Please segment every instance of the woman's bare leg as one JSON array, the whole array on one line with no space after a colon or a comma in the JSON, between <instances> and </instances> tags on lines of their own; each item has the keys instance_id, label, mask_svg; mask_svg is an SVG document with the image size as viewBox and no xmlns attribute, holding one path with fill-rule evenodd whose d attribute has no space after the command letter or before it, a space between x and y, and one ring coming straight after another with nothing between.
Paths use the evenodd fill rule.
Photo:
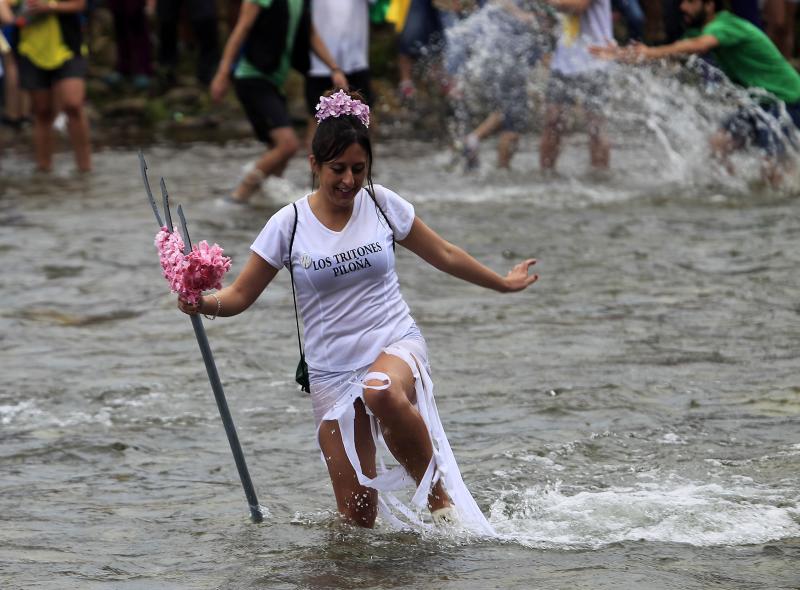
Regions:
<instances>
[{"instance_id":1,"label":"woman's bare leg","mask_svg":"<svg viewBox=\"0 0 800 590\"><path fill-rule=\"evenodd\" d=\"M339 513L353 524L368 528L373 527L377 514L377 490L363 486L359 483L355 472L346 454L337 421L322 421L319 430L319 442L330 474ZM372 478L376 476L375 447L372 437L369 418L360 399L355 402L355 444L362 470L365 475Z\"/></svg>"},{"instance_id":2,"label":"woman's bare leg","mask_svg":"<svg viewBox=\"0 0 800 590\"><path fill-rule=\"evenodd\" d=\"M367 406L378 419L386 443L393 455L414 479L418 483L422 480L432 457L433 447L427 428L420 414L413 405L416 401L414 378L410 368L403 359L383 352L368 370L372 372L385 373L391 382L387 389L371 389L386 384L378 380L370 380L365 382L364 398ZM428 507L432 511L451 505L440 479L428 495Z\"/></svg>"}]
</instances>

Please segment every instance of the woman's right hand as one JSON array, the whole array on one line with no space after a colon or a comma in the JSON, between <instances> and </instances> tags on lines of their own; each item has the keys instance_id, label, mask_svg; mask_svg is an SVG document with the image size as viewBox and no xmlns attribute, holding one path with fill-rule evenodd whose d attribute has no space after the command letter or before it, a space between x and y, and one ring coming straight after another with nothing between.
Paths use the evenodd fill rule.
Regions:
<instances>
[{"instance_id":1,"label":"woman's right hand","mask_svg":"<svg viewBox=\"0 0 800 590\"><path fill-rule=\"evenodd\" d=\"M202 296L196 304L192 304L183 299L179 297L178 300L178 308L184 313L191 316L196 315L201 312L203 301Z\"/></svg>"}]
</instances>

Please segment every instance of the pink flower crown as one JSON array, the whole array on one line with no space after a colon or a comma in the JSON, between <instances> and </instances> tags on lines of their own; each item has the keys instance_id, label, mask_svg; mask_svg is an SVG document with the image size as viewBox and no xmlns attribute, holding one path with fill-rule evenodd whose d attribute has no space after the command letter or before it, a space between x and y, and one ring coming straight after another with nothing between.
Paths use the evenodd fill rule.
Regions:
<instances>
[{"instance_id":1,"label":"pink flower crown","mask_svg":"<svg viewBox=\"0 0 800 590\"><path fill-rule=\"evenodd\" d=\"M369 106L358 100L351 97L343 90L341 90L327 97L321 97L319 102L316 107L316 118L319 123L330 117L337 117L349 115L355 116L363 123L365 127L369 127Z\"/></svg>"}]
</instances>

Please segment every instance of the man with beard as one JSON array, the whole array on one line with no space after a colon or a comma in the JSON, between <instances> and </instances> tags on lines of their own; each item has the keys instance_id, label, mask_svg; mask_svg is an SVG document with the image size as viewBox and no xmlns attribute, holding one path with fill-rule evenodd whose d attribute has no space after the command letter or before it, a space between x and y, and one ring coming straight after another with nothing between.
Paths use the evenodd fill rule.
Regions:
<instances>
[{"instance_id":1,"label":"man with beard","mask_svg":"<svg viewBox=\"0 0 800 590\"><path fill-rule=\"evenodd\" d=\"M682 0L680 6L687 29L686 37L671 44L655 47L636 45L621 48L610 45L592 48L592 53L598 56L630 63L683 55L712 53L716 64L731 81L743 87L766 90L770 96L760 95L753 104L740 107L737 112L724 121L721 129L713 135L710 142L713 153L723 162L730 173L734 172L727 157L734 150L753 145L763 150L766 156L764 171L764 178L773 185L780 182L782 170L788 164L787 143L798 150L796 131L800 124L800 75L788 62L764 32L747 21L723 9L722 0Z\"/></svg>"}]
</instances>

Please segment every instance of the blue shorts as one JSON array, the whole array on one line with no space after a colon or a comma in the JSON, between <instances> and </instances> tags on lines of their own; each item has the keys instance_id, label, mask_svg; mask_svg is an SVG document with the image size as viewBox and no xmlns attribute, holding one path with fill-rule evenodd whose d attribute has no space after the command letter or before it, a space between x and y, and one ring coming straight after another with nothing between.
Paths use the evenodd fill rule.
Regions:
<instances>
[{"instance_id":1,"label":"blue shorts","mask_svg":"<svg viewBox=\"0 0 800 590\"><path fill-rule=\"evenodd\" d=\"M741 107L724 121L722 126L733 138L739 147L755 146L771 156L784 156L787 151L787 143L796 150L800 148L798 141L797 132L800 127L800 102L785 104L785 108L790 120L781 120L780 102L773 102L769 104L745 106Z\"/></svg>"}]
</instances>

